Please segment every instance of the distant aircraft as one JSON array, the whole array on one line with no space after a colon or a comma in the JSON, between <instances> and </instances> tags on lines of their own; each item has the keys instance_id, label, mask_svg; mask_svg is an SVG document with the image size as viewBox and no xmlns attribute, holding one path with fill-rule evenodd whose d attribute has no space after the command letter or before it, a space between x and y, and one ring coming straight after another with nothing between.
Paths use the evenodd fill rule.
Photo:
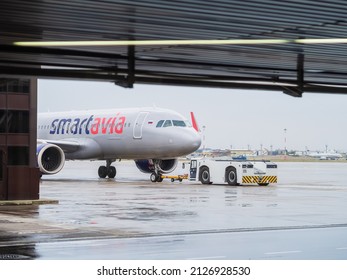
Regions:
<instances>
[{"instance_id":1,"label":"distant aircraft","mask_svg":"<svg viewBox=\"0 0 347 280\"><path fill-rule=\"evenodd\" d=\"M201 137L198 131L198 127L193 113L191 113L192 123L175 111L158 108L125 108L121 109L90 111L79 111L52 113L38 113L38 133L37 150L38 164L42 174L57 174L63 167L66 160L106 160L106 165L99 167L98 172L99 178L116 178L116 168L110 165L115 161L122 159L134 159L139 170L146 173L151 173L150 179L153 183L162 181L161 174L173 172L178 162L177 158L191 153L198 149L201 143Z\"/></svg>"},{"instance_id":2,"label":"distant aircraft","mask_svg":"<svg viewBox=\"0 0 347 280\"><path fill-rule=\"evenodd\" d=\"M342 158L342 155L338 153L334 152L307 152L307 156L320 159L323 160L333 160L337 159Z\"/></svg>"}]
</instances>

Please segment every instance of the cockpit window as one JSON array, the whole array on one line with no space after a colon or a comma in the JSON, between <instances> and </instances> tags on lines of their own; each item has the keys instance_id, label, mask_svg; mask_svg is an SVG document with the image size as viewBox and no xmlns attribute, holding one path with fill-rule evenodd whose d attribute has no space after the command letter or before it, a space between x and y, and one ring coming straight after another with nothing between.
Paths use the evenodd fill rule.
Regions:
<instances>
[{"instance_id":1,"label":"cockpit window","mask_svg":"<svg viewBox=\"0 0 347 280\"><path fill-rule=\"evenodd\" d=\"M186 123L184 121L180 120L174 120L172 121L174 126L181 127L186 127Z\"/></svg>"},{"instance_id":2,"label":"cockpit window","mask_svg":"<svg viewBox=\"0 0 347 280\"><path fill-rule=\"evenodd\" d=\"M189 127L191 126L190 123L182 120L159 120L156 126L157 128L164 127L176 126L177 127Z\"/></svg>"},{"instance_id":3,"label":"cockpit window","mask_svg":"<svg viewBox=\"0 0 347 280\"><path fill-rule=\"evenodd\" d=\"M157 123L156 127L161 127L163 125L164 121L165 120L161 120Z\"/></svg>"},{"instance_id":4,"label":"cockpit window","mask_svg":"<svg viewBox=\"0 0 347 280\"><path fill-rule=\"evenodd\" d=\"M167 127L172 126L172 121L170 120L166 120L164 123L163 127Z\"/></svg>"}]
</instances>

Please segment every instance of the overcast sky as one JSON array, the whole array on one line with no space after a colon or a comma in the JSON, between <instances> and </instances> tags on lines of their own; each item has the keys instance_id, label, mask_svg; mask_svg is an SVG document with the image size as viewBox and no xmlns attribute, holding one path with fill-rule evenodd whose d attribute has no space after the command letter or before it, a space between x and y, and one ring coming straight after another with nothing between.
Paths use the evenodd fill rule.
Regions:
<instances>
[{"instance_id":1,"label":"overcast sky","mask_svg":"<svg viewBox=\"0 0 347 280\"><path fill-rule=\"evenodd\" d=\"M341 152L347 151L347 95L315 94L304 93L303 98L295 98L279 92L273 92L225 89L164 86L135 85L133 89L125 89L111 83L101 82L90 82L51 80L39 80L38 94L39 92L38 106L39 112L114 108L147 106L154 106L172 109L188 117L191 110L195 113L200 128L205 127L206 147L217 148L245 148L260 149L261 145L270 150L271 144L274 150L285 146L285 136L287 149L306 150L324 150L327 144L329 150L335 149Z\"/></svg>"}]
</instances>

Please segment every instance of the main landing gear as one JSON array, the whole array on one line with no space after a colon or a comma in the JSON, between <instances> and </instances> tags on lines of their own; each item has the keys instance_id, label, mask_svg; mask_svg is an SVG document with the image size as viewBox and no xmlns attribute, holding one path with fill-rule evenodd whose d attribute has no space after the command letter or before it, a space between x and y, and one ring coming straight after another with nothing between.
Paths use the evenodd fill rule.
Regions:
<instances>
[{"instance_id":1,"label":"main landing gear","mask_svg":"<svg viewBox=\"0 0 347 280\"><path fill-rule=\"evenodd\" d=\"M106 166L100 166L98 170L98 174L100 178L107 178L105 177L111 178L115 178L116 174L116 168L113 166L111 166L112 162L114 162L114 160L106 160Z\"/></svg>"}]
</instances>

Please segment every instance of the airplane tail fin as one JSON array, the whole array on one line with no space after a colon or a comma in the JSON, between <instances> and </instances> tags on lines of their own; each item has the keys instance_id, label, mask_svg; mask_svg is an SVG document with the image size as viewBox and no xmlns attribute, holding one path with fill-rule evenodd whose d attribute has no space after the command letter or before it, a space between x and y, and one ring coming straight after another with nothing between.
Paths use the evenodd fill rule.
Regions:
<instances>
[{"instance_id":1,"label":"airplane tail fin","mask_svg":"<svg viewBox=\"0 0 347 280\"><path fill-rule=\"evenodd\" d=\"M196 120L193 112L190 112L192 125L194 129L198 132L200 131Z\"/></svg>"}]
</instances>

